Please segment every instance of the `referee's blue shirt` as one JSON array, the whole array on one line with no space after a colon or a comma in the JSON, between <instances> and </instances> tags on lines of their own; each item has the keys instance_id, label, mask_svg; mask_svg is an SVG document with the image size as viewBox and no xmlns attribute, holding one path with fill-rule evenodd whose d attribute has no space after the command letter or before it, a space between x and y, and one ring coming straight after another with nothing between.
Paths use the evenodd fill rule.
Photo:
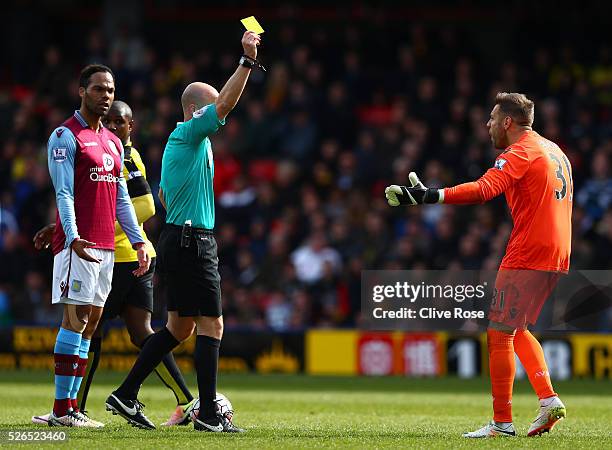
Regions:
<instances>
[{"instance_id":1,"label":"referee's blue shirt","mask_svg":"<svg viewBox=\"0 0 612 450\"><path fill-rule=\"evenodd\" d=\"M194 112L193 118L186 122L179 122L169 138L162 158L161 179L160 185L162 189L167 211L166 223L182 226L186 220L192 220L192 227L203 228L213 230L215 223L215 211L213 186L214 170L214 164L211 143L208 136L215 132L226 122L218 118L215 105L210 104Z\"/></svg>"}]
</instances>

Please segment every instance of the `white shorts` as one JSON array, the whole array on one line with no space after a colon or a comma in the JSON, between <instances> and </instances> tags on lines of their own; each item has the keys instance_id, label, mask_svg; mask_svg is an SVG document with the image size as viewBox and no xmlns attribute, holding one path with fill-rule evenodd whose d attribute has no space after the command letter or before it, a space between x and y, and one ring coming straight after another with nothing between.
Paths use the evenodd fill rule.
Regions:
<instances>
[{"instance_id":1,"label":"white shorts","mask_svg":"<svg viewBox=\"0 0 612 450\"><path fill-rule=\"evenodd\" d=\"M52 298L52 304L94 305L93 306L103 307L110 292L112 283L114 259L114 251L92 248L86 248L87 253L102 262L98 263L90 262L82 259L70 248L66 248L54 256Z\"/></svg>"}]
</instances>

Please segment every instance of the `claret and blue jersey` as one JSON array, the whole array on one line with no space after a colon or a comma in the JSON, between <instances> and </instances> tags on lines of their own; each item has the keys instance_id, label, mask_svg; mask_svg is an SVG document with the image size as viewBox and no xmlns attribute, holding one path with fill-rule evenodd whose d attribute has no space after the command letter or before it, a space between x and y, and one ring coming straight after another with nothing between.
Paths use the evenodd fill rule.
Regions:
<instances>
[{"instance_id":1,"label":"claret and blue jersey","mask_svg":"<svg viewBox=\"0 0 612 450\"><path fill-rule=\"evenodd\" d=\"M53 238L53 253L57 254L77 237L96 243L95 248L114 250L114 242L115 218L119 220L132 243L144 242L136 218L122 173L123 165L123 148L120 140L113 134L102 126L96 131L91 129L79 111L75 111L74 115L53 131L48 142L48 166L56 193L57 208L56 229Z\"/></svg>"}]
</instances>

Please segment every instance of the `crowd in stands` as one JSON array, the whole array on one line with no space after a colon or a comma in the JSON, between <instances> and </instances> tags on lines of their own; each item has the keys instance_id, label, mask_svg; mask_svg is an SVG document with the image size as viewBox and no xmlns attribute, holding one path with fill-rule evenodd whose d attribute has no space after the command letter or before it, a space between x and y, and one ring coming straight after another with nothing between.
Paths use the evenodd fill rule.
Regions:
<instances>
[{"instance_id":1,"label":"crowd in stands","mask_svg":"<svg viewBox=\"0 0 612 450\"><path fill-rule=\"evenodd\" d=\"M442 187L476 179L491 166L496 155L485 127L496 91L524 92L536 102L535 130L560 145L573 165L574 198L572 269L608 269L612 268L612 47L603 45L586 53L578 46L534 46L530 52L508 52L501 62L491 63L468 31L448 27L411 25L393 33L376 33L347 24L331 23L311 28L306 34L290 26L267 29L260 55L268 73L254 72L239 104L213 139L219 253L225 326L294 331L311 326L359 326L361 271L369 269L497 269L512 226L503 196L484 205L462 207L443 205L391 208L385 203L384 187L391 183L406 184L409 171L415 170L428 187ZM50 306L51 252L34 250L31 239L37 230L55 219L54 193L47 168L46 143L51 132L78 108L78 69L90 62L106 63L115 71L118 99L128 102L134 112L135 128L131 140L143 157L152 191L157 193L164 145L177 120L182 120L180 94L189 81L203 80L220 89L237 65L241 50L229 38L169 52L152 47L149 35L125 29L111 37L95 27L81 40L79 52L69 52L52 42L40 42L42 56L36 75L21 76L15 66L4 72L0 95L0 324L23 322L58 325L62 309ZM162 206L158 202L156 215L144 227L155 244L165 217ZM165 299L160 289L156 296L156 317L163 313Z\"/></svg>"}]
</instances>

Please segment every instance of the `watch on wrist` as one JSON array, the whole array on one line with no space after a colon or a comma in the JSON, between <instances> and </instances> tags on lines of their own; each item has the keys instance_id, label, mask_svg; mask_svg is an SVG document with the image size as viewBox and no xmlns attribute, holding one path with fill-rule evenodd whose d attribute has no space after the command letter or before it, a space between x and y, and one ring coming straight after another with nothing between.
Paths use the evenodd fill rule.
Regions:
<instances>
[{"instance_id":1,"label":"watch on wrist","mask_svg":"<svg viewBox=\"0 0 612 450\"><path fill-rule=\"evenodd\" d=\"M239 62L239 64L250 69L252 69L256 68L256 66L255 61L243 55L240 59Z\"/></svg>"},{"instance_id":2,"label":"watch on wrist","mask_svg":"<svg viewBox=\"0 0 612 450\"><path fill-rule=\"evenodd\" d=\"M255 59L252 58L246 55L242 55L239 61L239 64L250 69L259 69L263 71L263 72L267 72L264 66Z\"/></svg>"}]
</instances>

